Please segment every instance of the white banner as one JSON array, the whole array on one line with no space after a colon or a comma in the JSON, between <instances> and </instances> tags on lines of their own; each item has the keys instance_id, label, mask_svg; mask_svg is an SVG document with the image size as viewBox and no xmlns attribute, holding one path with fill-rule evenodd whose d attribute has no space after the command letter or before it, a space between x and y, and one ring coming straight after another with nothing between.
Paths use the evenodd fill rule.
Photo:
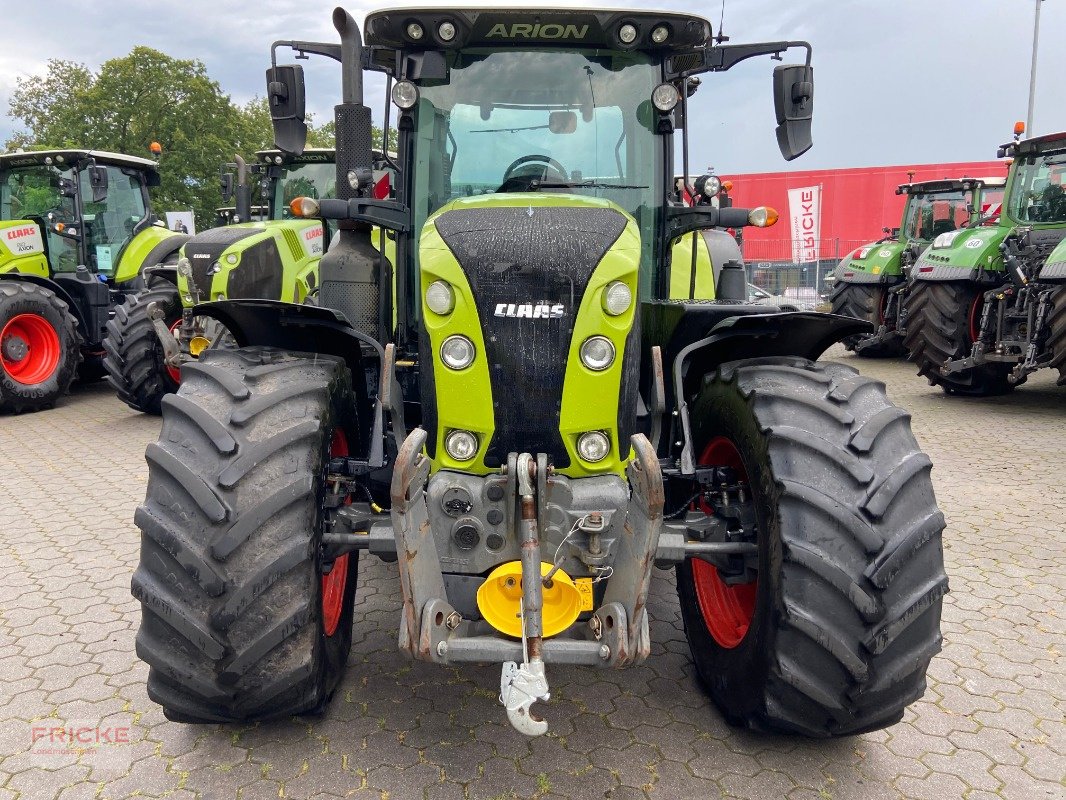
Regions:
<instances>
[{"instance_id":1,"label":"white banner","mask_svg":"<svg viewBox=\"0 0 1066 800\"><path fill-rule=\"evenodd\" d=\"M788 189L793 261L797 263L805 263L818 261L820 257L820 203L821 185L802 188Z\"/></svg>"}]
</instances>

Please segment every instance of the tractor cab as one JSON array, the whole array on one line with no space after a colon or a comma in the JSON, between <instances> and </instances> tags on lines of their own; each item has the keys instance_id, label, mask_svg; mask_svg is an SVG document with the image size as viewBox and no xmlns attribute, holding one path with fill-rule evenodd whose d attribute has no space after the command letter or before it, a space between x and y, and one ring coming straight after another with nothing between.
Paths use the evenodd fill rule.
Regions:
<instances>
[{"instance_id":1,"label":"tractor cab","mask_svg":"<svg viewBox=\"0 0 1066 800\"><path fill-rule=\"evenodd\" d=\"M1006 179L989 177L926 181L900 185L895 192L908 196L898 239L902 243L930 243L940 235L976 225L988 224L999 218Z\"/></svg>"},{"instance_id":2,"label":"tractor cab","mask_svg":"<svg viewBox=\"0 0 1066 800\"><path fill-rule=\"evenodd\" d=\"M158 185L159 177L156 163L148 159L97 151L54 150L0 155L0 225L5 231L3 242L7 252L0 251L0 269L48 276L75 272L80 264L113 285L135 278L140 264L134 256L122 262L137 234L154 224L147 188Z\"/></svg>"}]
</instances>

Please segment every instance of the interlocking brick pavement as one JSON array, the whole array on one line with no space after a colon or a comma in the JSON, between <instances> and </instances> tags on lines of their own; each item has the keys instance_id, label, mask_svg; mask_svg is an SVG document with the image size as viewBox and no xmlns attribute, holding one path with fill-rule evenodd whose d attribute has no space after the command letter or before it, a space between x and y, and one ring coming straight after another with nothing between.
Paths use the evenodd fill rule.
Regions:
<instances>
[{"instance_id":1,"label":"interlocking brick pavement","mask_svg":"<svg viewBox=\"0 0 1066 800\"><path fill-rule=\"evenodd\" d=\"M549 736L529 741L512 732L496 699L499 667L443 668L408 661L394 648L400 603L395 568L368 556L362 562L352 655L345 680L325 716L243 727L185 726L168 722L145 694L146 667L133 654L139 607L128 592L139 541L131 516L145 489L144 448L158 436L158 420L130 412L102 384L79 389L52 411L0 421L0 798L199 798L356 797L434 800L508 798L787 798L791 800L937 798L1045 800L1066 797L1066 670L1063 659L1066 604L1066 389L1055 388L1051 373L1039 373L1011 397L976 401L948 397L917 378L905 362L868 362L834 351L832 355L886 382L894 399L912 411L917 436L934 461L934 484L949 523L944 539L951 585L944 612L945 649L931 664L928 693L892 729L833 742L762 736L729 728L699 691L687 653L671 574L659 572L651 598L653 657L643 666L617 672L552 667ZM59 726L106 732L113 740L75 750L40 733Z\"/></svg>"}]
</instances>

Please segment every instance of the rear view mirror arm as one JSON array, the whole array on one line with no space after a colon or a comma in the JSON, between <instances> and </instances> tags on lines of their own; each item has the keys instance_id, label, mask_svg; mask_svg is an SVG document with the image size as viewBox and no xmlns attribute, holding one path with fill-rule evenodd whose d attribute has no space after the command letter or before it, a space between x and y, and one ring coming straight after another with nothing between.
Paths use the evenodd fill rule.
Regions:
<instances>
[{"instance_id":1,"label":"rear view mirror arm","mask_svg":"<svg viewBox=\"0 0 1066 800\"><path fill-rule=\"evenodd\" d=\"M704 54L703 68L696 71L714 71L719 72L726 71L742 61L764 55L770 55L776 60L781 60L782 54L791 48L798 47L806 50L806 65L810 67L812 56L812 46L806 41L798 40L717 46L707 49Z\"/></svg>"}]
</instances>

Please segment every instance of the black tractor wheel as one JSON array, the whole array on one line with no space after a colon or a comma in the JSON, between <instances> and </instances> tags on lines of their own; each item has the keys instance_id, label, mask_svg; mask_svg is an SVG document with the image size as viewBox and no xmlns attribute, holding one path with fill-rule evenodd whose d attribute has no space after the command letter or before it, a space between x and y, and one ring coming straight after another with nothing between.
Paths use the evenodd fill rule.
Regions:
<instances>
[{"instance_id":1,"label":"black tractor wheel","mask_svg":"<svg viewBox=\"0 0 1066 800\"><path fill-rule=\"evenodd\" d=\"M65 303L48 288L17 280L0 280L0 413L23 413L53 407L60 396L66 393L75 377L81 355L76 321Z\"/></svg>"},{"instance_id":2,"label":"black tractor wheel","mask_svg":"<svg viewBox=\"0 0 1066 800\"><path fill-rule=\"evenodd\" d=\"M123 303L115 308L114 316L107 324L106 334L103 344L105 352L104 364L109 380L121 400L135 410L156 415L160 414L162 397L176 391L180 380L179 369L166 365L163 347L148 316L148 305L154 301L164 311L164 321L171 330L181 323L182 308L177 288L168 282L159 281L152 287L127 296Z\"/></svg>"},{"instance_id":3,"label":"black tractor wheel","mask_svg":"<svg viewBox=\"0 0 1066 800\"><path fill-rule=\"evenodd\" d=\"M161 438L145 452L149 467L147 497L134 516L141 533L141 559L132 581L132 593L142 604L142 620L136 639L136 654L150 666L147 692L171 720L185 722L256 720L322 710L342 677L350 648L358 554L351 553L324 564L321 547L326 464L331 456L346 455L355 435L351 375L340 359L295 357L265 347L239 350L212 350L186 367L180 391L163 399Z\"/></svg>"},{"instance_id":4,"label":"black tractor wheel","mask_svg":"<svg viewBox=\"0 0 1066 800\"><path fill-rule=\"evenodd\" d=\"M1001 395L1008 392L1014 387L1008 380L1011 366L997 363L984 364L966 371L944 376L940 368L949 361L970 356L974 341L978 338L986 288L967 282L914 281L906 299L907 319L904 343L909 359L918 366L918 374L927 378L931 384L940 386L946 393L973 396Z\"/></svg>"},{"instance_id":5,"label":"black tractor wheel","mask_svg":"<svg viewBox=\"0 0 1066 800\"><path fill-rule=\"evenodd\" d=\"M888 305L890 286L875 284L838 283L831 296L831 307L832 313L856 318L871 323L875 329L885 322L885 312ZM874 345L867 345L857 351L857 345L867 336L849 336L842 342L847 349L865 357L884 358L900 356L905 352L899 338L893 338Z\"/></svg>"},{"instance_id":6,"label":"black tractor wheel","mask_svg":"<svg viewBox=\"0 0 1066 800\"><path fill-rule=\"evenodd\" d=\"M1050 331L1047 346L1051 353L1050 367L1057 369L1059 373L1058 384L1066 386L1066 288L1061 288L1056 291L1052 297L1053 306L1049 322Z\"/></svg>"},{"instance_id":7,"label":"black tractor wheel","mask_svg":"<svg viewBox=\"0 0 1066 800\"><path fill-rule=\"evenodd\" d=\"M927 664L941 646L940 621L942 597L948 591L940 539L945 520L935 505L929 463L910 432L908 414L888 401L883 385L841 365L794 358L766 358L726 364L706 379L691 417L701 464L729 466L748 482L756 520L758 555L755 581L732 583L707 562L689 558L676 568L682 615L692 656L704 687L731 724L817 737L850 735L891 725L924 693Z\"/></svg>"}]
</instances>

